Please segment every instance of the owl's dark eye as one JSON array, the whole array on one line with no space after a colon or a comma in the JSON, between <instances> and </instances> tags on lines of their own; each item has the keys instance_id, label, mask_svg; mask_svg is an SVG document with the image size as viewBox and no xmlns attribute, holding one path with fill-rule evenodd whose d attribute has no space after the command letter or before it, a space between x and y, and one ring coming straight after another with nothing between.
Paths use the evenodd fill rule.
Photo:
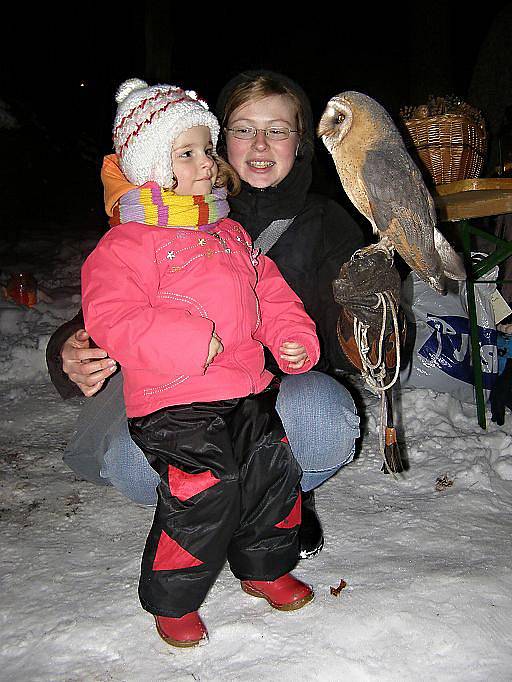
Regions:
<instances>
[{"instance_id":1,"label":"owl's dark eye","mask_svg":"<svg viewBox=\"0 0 512 682\"><path fill-rule=\"evenodd\" d=\"M342 123L345 118L345 115L341 113L339 113L336 118L336 124L338 125Z\"/></svg>"}]
</instances>

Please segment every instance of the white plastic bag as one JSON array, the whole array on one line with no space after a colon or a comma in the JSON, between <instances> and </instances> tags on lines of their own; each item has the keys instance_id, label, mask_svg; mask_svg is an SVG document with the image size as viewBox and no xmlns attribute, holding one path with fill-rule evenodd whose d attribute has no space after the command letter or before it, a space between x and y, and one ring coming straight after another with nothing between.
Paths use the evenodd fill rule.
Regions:
<instances>
[{"instance_id":1,"label":"white plastic bag","mask_svg":"<svg viewBox=\"0 0 512 682\"><path fill-rule=\"evenodd\" d=\"M409 322L410 330L415 336L411 357L406 367L402 362L401 382L403 386L431 389L452 394L463 402L475 402L473 369L471 359L470 325L467 305L466 284L448 280L448 292L445 297L438 294L411 272L404 283L402 293L402 306ZM475 296L483 377L484 396L487 400L498 373L497 335L491 301L491 297L496 288L496 283L490 282L475 284ZM481 279L492 280L497 278L498 266Z\"/></svg>"}]
</instances>

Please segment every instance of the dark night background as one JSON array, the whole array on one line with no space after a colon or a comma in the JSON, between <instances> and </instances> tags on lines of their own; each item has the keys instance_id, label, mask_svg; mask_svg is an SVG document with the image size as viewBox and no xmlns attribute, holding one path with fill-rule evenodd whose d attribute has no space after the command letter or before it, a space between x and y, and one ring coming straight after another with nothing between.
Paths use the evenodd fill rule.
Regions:
<instances>
[{"instance_id":1,"label":"dark night background","mask_svg":"<svg viewBox=\"0 0 512 682\"><path fill-rule=\"evenodd\" d=\"M21 10L17 18L4 21L0 99L7 104L21 126L16 130L0 130L1 177L5 200L0 218L12 236L29 224L69 221L70 225L86 219L104 229L99 172L102 156L112 150L110 134L116 86L126 78L137 76L153 82L169 82L196 89L213 107L220 88L231 76L244 69L262 67L280 71L299 81L311 98L316 121L330 96L345 89L362 90L382 103L396 117L402 104L421 104L430 95L458 94L484 111L494 138L502 125L506 106L512 105L512 2L489 2L472 10L467 2L433 2L413 7L390 2L373 10L369 4L354 7L348 4L309 6L304 10L274 6L252 6L242 13L234 6L199 5L187 11L180 4L157 2L72 4L59 9ZM327 154L318 146L315 187L340 199L337 179ZM492 169L492 157L486 175Z\"/></svg>"}]
</instances>

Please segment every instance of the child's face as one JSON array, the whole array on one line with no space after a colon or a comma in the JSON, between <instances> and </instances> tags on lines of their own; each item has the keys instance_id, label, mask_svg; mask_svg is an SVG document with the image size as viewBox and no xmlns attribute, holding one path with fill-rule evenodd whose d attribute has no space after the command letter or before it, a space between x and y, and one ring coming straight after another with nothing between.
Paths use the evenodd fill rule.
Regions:
<instances>
[{"instance_id":1,"label":"child's face","mask_svg":"<svg viewBox=\"0 0 512 682\"><path fill-rule=\"evenodd\" d=\"M173 189L177 195L201 195L210 193L217 177L218 169L217 164L213 158L213 147L209 128L205 126L195 126L188 129L176 138L172 151L172 163L174 175L177 181L177 186Z\"/></svg>"}]
</instances>

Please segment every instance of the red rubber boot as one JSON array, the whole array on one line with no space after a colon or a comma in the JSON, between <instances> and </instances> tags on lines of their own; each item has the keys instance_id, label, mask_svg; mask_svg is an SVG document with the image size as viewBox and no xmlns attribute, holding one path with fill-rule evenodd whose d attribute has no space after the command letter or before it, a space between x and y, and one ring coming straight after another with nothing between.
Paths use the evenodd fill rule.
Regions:
<instances>
[{"instance_id":1,"label":"red rubber boot","mask_svg":"<svg viewBox=\"0 0 512 682\"><path fill-rule=\"evenodd\" d=\"M166 643L178 647L193 647L208 639L208 634L205 626L197 611L186 614L179 618L174 618L155 615L156 627L159 634Z\"/></svg>"},{"instance_id":2,"label":"red rubber boot","mask_svg":"<svg viewBox=\"0 0 512 682\"><path fill-rule=\"evenodd\" d=\"M244 592L256 597L263 598L274 608L283 611L288 611L300 609L314 599L314 593L312 587L297 579L292 575L288 573L273 581L241 581L241 585Z\"/></svg>"}]
</instances>

